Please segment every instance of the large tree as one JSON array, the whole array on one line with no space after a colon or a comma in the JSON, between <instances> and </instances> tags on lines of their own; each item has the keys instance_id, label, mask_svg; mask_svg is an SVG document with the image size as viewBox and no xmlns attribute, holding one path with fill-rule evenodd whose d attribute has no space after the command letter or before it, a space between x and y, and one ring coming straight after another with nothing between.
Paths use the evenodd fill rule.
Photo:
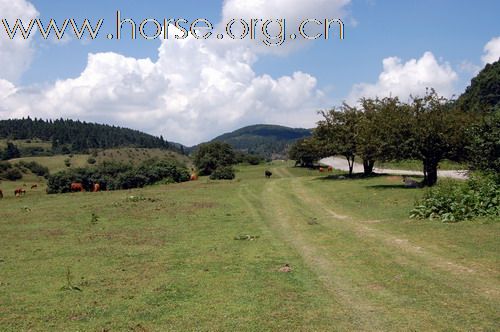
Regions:
<instances>
[{"instance_id":1,"label":"large tree","mask_svg":"<svg viewBox=\"0 0 500 332\"><path fill-rule=\"evenodd\" d=\"M320 158L320 155L318 143L314 138L304 138L296 141L290 148L288 155L290 159L296 161L296 166L299 165L302 167L313 167L314 163Z\"/></svg>"},{"instance_id":2,"label":"large tree","mask_svg":"<svg viewBox=\"0 0 500 332\"><path fill-rule=\"evenodd\" d=\"M334 155L341 155L345 157L349 166L349 175L352 175L355 158L357 150L357 138L360 121L362 117L362 112L356 108L345 103L339 108L335 108L331 110L321 112L324 119L318 122L318 125L314 132L314 136L321 145L320 152L322 156L326 157Z\"/></svg>"},{"instance_id":3,"label":"large tree","mask_svg":"<svg viewBox=\"0 0 500 332\"><path fill-rule=\"evenodd\" d=\"M220 142L213 142L200 145L195 153L194 158L194 163L198 170L201 175L209 175L218 168L221 167L230 166L236 163L236 157L234 152L232 148L229 144Z\"/></svg>"}]
</instances>

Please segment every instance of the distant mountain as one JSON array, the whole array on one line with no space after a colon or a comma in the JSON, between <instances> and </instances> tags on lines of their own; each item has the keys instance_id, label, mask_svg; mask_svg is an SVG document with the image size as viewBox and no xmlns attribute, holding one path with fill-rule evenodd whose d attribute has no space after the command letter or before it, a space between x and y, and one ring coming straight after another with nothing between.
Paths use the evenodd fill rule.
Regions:
<instances>
[{"instance_id":1,"label":"distant mountain","mask_svg":"<svg viewBox=\"0 0 500 332\"><path fill-rule=\"evenodd\" d=\"M471 81L470 85L462 95L458 98L457 103L464 111L479 112L489 112L495 109L500 110L500 60L491 64L487 64L483 70L474 78Z\"/></svg>"},{"instance_id":2,"label":"distant mountain","mask_svg":"<svg viewBox=\"0 0 500 332\"><path fill-rule=\"evenodd\" d=\"M249 153L261 155L263 157L276 159L285 158L289 146L298 139L311 136L313 130L300 128L292 128L276 125L265 125L260 124L245 127L229 133L224 134L213 139L212 141L216 141L225 142L231 145L234 149Z\"/></svg>"},{"instance_id":3,"label":"distant mountain","mask_svg":"<svg viewBox=\"0 0 500 332\"><path fill-rule=\"evenodd\" d=\"M156 148L172 150L178 152L183 148L175 144L171 144L162 137L157 137L135 130L114 126L70 120L60 119L56 120L28 119L20 119L0 120L0 139L9 140L41 140L49 143L50 148L52 153L66 153L71 152L76 153L85 152L91 149L103 149L127 147L146 148Z\"/></svg>"}]
</instances>

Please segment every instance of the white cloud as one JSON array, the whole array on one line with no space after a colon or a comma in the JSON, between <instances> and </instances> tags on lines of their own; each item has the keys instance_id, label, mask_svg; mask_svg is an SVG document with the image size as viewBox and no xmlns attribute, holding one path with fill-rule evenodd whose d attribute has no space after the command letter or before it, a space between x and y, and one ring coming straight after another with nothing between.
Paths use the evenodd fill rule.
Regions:
<instances>
[{"instance_id":1,"label":"white cloud","mask_svg":"<svg viewBox=\"0 0 500 332\"><path fill-rule=\"evenodd\" d=\"M500 36L490 40L485 46L484 49L484 55L482 56L482 60L484 64L492 63L498 61L500 57Z\"/></svg>"},{"instance_id":2,"label":"white cloud","mask_svg":"<svg viewBox=\"0 0 500 332\"><path fill-rule=\"evenodd\" d=\"M240 45L244 44L259 53L285 54L311 43L313 41L306 40L299 36L299 24L306 19L316 19L322 21L326 19L342 19L348 16L347 7L352 0L311 0L307 1L301 0L225 0L222 11L222 20L217 29L219 31L224 31L227 23L234 19L244 19L247 23L254 19L260 19L264 21L271 19L286 19L286 40L281 46L265 46L262 41L265 39L261 31L262 27L262 21L257 24L256 40L251 40L247 37L244 41L238 40L234 41L226 38L220 44L234 45L236 42ZM311 24L306 28L308 34L312 36L319 32L322 32L322 27ZM268 28L271 36L277 36L279 32L278 24L271 24ZM332 35L339 33L339 29L333 24L330 30ZM293 33L300 37L292 41L289 37ZM350 22L353 26L357 25L357 21L351 17ZM234 27L236 36L239 32L237 23ZM316 42L325 42L323 39ZM331 35L330 39L335 38Z\"/></svg>"},{"instance_id":3,"label":"white cloud","mask_svg":"<svg viewBox=\"0 0 500 332\"><path fill-rule=\"evenodd\" d=\"M0 80L0 118L31 116L45 118L56 118L61 117L116 124L142 130L187 144L197 143L241 126L258 123L272 123L304 127L313 126L317 119L316 111L329 103L323 92L318 89L316 79L310 75L302 72L294 72L287 76L276 78L266 75L257 75L252 67L262 49L248 42L229 43L213 39L205 41L189 38L185 40L170 40L162 42L158 50L158 61L133 58L114 53L89 54L86 68L78 77L62 80L40 87L16 87L8 81ZM223 5L222 13L224 25L229 18L286 18L288 22L297 22L305 18L336 18L345 15L344 8L351 0L315 0L307 2L296 0L278 0L260 1L226 0ZM37 14L33 6L23 0L13 2L17 5L23 4L24 17ZM7 0L0 0L0 9L6 7ZM12 77L20 74L26 67L22 67ZM169 34L175 34L174 27L169 27ZM31 49L29 44L23 44L24 50ZM16 15L20 15L20 10L11 11ZM9 52L18 52L9 46ZM24 63L29 63L29 56Z\"/></svg>"},{"instance_id":4,"label":"white cloud","mask_svg":"<svg viewBox=\"0 0 500 332\"><path fill-rule=\"evenodd\" d=\"M450 98L454 91L454 84L458 78L457 74L447 62L439 63L431 52L427 52L419 59L411 59L404 64L400 58L394 57L385 58L383 61L383 70L379 77L377 82L373 84L365 83L358 84L354 86L347 100L352 103L356 102L362 97L377 97L396 96L405 100L411 95L421 95L425 93L426 88L433 88L440 94Z\"/></svg>"},{"instance_id":5,"label":"white cloud","mask_svg":"<svg viewBox=\"0 0 500 332\"><path fill-rule=\"evenodd\" d=\"M28 116L47 118L67 117L91 121L111 123L139 129L187 144L194 144L240 126L257 123L276 123L294 126L313 126L317 118L316 112L325 102L325 96L317 87L316 78L301 72L275 79L267 75L256 75L252 67L257 57L247 48L217 49L213 43L191 39L163 42L158 50L158 59L155 63L149 59L136 59L113 53L90 54L86 68L77 78L57 81L54 85L33 91L16 90L14 86L9 86L10 94L0 95L0 118Z\"/></svg>"},{"instance_id":6,"label":"white cloud","mask_svg":"<svg viewBox=\"0 0 500 332\"><path fill-rule=\"evenodd\" d=\"M0 79L4 79L15 83L19 79L23 72L29 68L34 52L32 39L24 40L19 32L13 39L10 39L4 29L3 24L0 24L0 29L2 29L2 33L0 33L0 62L3 66L0 66ZM32 19L38 17L39 13L32 4L24 0L0 0L0 8L1 18L7 20L11 29L13 29L16 19L20 19L24 22L28 22Z\"/></svg>"}]
</instances>

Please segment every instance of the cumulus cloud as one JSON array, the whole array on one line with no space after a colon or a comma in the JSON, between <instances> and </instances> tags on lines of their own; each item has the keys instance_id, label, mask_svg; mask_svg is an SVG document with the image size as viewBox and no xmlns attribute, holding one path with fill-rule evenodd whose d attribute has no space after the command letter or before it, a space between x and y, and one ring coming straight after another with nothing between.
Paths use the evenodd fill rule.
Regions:
<instances>
[{"instance_id":1,"label":"cumulus cloud","mask_svg":"<svg viewBox=\"0 0 500 332\"><path fill-rule=\"evenodd\" d=\"M485 65L489 63L497 62L500 58L500 36L490 40L485 46L484 49L484 55L482 56L482 60Z\"/></svg>"},{"instance_id":2,"label":"cumulus cloud","mask_svg":"<svg viewBox=\"0 0 500 332\"><path fill-rule=\"evenodd\" d=\"M114 53L89 54L86 68L77 78L56 81L53 85L37 91L18 90L10 84L4 91L11 91L0 97L0 118L27 116L49 118L66 117L92 121L112 123L140 129L188 144L193 144L214 137L222 132L244 125L264 122L298 126L312 126L316 119L316 110L325 103L325 96L317 87L316 79L309 74L298 72L279 78L273 78L268 75L256 75L252 67L257 57L247 48L216 49L211 43L192 39L162 42L158 50L158 59L155 63L149 59L137 59Z\"/></svg>"},{"instance_id":3,"label":"cumulus cloud","mask_svg":"<svg viewBox=\"0 0 500 332\"><path fill-rule=\"evenodd\" d=\"M194 144L211 138L223 132L245 125L260 123L272 123L304 127L313 126L317 118L316 111L328 103L324 93L318 88L316 79L307 73L293 72L286 76L275 78L268 75L257 75L252 67L258 59L259 50L246 43L222 43L216 40L197 40L189 38L184 40L171 39L162 42L158 50L158 60L138 59L114 53L89 54L86 68L78 77L62 80L40 87L17 87L5 80L0 80L0 118L25 117L57 118L61 117L116 124L138 129L186 144ZM344 6L351 0L317 0L306 2L297 0L289 1L278 0L260 1L226 0L222 10L224 19L253 17L260 18L282 17L295 21L304 18L342 15ZM22 5L33 12L24 16L35 15L35 9L24 0L13 2ZM172 25L168 30L171 35L177 33ZM11 10L16 16L20 12ZM7 0L0 0L3 5Z\"/></svg>"},{"instance_id":4,"label":"cumulus cloud","mask_svg":"<svg viewBox=\"0 0 500 332\"><path fill-rule=\"evenodd\" d=\"M353 88L348 98L348 102L356 102L363 97L377 97L396 96L405 100L411 95L421 95L425 93L426 88L433 88L440 94L450 98L454 91L454 84L458 78L457 74L448 63L444 62L440 63L431 52L427 52L419 59L412 59L404 63L400 58L394 57L385 58L383 61L383 70L379 77L377 82L373 84L367 83L356 84Z\"/></svg>"},{"instance_id":5,"label":"cumulus cloud","mask_svg":"<svg viewBox=\"0 0 500 332\"><path fill-rule=\"evenodd\" d=\"M299 0L225 0L222 10L222 20L218 27L218 31L223 31L227 23L234 19L242 19L249 23L252 19L270 20L279 19L286 19L286 40L281 46L267 46L262 43L264 36L259 32L262 28L262 22L259 22L256 27L258 31L256 35L256 40L247 39L234 41L226 38L222 44L234 45L234 43L245 44L256 52L263 53L285 54L311 43L313 42L299 37L295 40L288 39L291 34L299 35L298 29L301 22L307 19L316 19L322 21L326 19L342 19L348 16L347 6L350 4L351 0L311 0L307 1ZM268 26L270 36L277 36L280 30L278 25L275 23ZM322 27L317 27L313 24L309 24L311 30L306 29L308 34L312 36L322 31ZM339 31L338 27L332 24L330 31L338 36ZM237 29L239 24L235 24L236 36L241 31ZM355 18L351 18L351 22L355 22Z\"/></svg>"},{"instance_id":6,"label":"cumulus cloud","mask_svg":"<svg viewBox=\"0 0 500 332\"><path fill-rule=\"evenodd\" d=\"M24 40L19 33L11 40L6 33L0 33L0 63L4 64L0 67L0 79L16 82L20 77L24 71L28 69L34 53L32 39ZM0 0L0 12L2 15L1 19L6 19L9 24L11 29L13 29L16 19L20 19L27 23L31 19L38 17L39 13L32 4L24 0ZM4 29L3 23L0 29Z\"/></svg>"}]
</instances>

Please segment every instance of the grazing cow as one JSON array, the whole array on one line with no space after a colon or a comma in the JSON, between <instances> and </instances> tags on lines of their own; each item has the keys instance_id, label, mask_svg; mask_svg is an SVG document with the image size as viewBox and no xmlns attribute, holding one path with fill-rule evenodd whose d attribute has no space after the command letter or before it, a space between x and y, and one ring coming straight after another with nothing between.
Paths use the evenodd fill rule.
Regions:
<instances>
[{"instance_id":1,"label":"grazing cow","mask_svg":"<svg viewBox=\"0 0 500 332\"><path fill-rule=\"evenodd\" d=\"M71 184L70 188L71 192L75 192L77 191L84 192L84 189L82 184L80 183L71 183Z\"/></svg>"},{"instance_id":2,"label":"grazing cow","mask_svg":"<svg viewBox=\"0 0 500 332\"><path fill-rule=\"evenodd\" d=\"M413 179L408 178L407 176L403 176L403 181L405 188L421 188L422 186L422 184Z\"/></svg>"},{"instance_id":3,"label":"grazing cow","mask_svg":"<svg viewBox=\"0 0 500 332\"><path fill-rule=\"evenodd\" d=\"M322 173L324 172L324 168L323 167L319 167L319 172Z\"/></svg>"},{"instance_id":4,"label":"grazing cow","mask_svg":"<svg viewBox=\"0 0 500 332\"><path fill-rule=\"evenodd\" d=\"M1 189L0 191L0 199L4 198L3 197L3 193Z\"/></svg>"},{"instance_id":5,"label":"grazing cow","mask_svg":"<svg viewBox=\"0 0 500 332\"><path fill-rule=\"evenodd\" d=\"M265 177L267 178L271 178L272 174L272 172L268 170L266 170L265 173Z\"/></svg>"},{"instance_id":6,"label":"grazing cow","mask_svg":"<svg viewBox=\"0 0 500 332\"><path fill-rule=\"evenodd\" d=\"M332 166L328 166L328 170L327 168L328 172L332 172L333 171L333 167Z\"/></svg>"},{"instance_id":7,"label":"grazing cow","mask_svg":"<svg viewBox=\"0 0 500 332\"><path fill-rule=\"evenodd\" d=\"M93 184L92 192L99 192L100 190L100 184L98 183L94 183L96 184Z\"/></svg>"},{"instance_id":8,"label":"grazing cow","mask_svg":"<svg viewBox=\"0 0 500 332\"><path fill-rule=\"evenodd\" d=\"M190 176L190 181L194 181L198 180L198 175L196 173L192 173Z\"/></svg>"},{"instance_id":9,"label":"grazing cow","mask_svg":"<svg viewBox=\"0 0 500 332\"><path fill-rule=\"evenodd\" d=\"M24 195L26 194L26 190L22 188L16 188L14 192L16 197L21 197L19 196Z\"/></svg>"},{"instance_id":10,"label":"grazing cow","mask_svg":"<svg viewBox=\"0 0 500 332\"><path fill-rule=\"evenodd\" d=\"M35 184L31 186L31 188L32 190L38 187L37 184Z\"/></svg>"}]
</instances>

